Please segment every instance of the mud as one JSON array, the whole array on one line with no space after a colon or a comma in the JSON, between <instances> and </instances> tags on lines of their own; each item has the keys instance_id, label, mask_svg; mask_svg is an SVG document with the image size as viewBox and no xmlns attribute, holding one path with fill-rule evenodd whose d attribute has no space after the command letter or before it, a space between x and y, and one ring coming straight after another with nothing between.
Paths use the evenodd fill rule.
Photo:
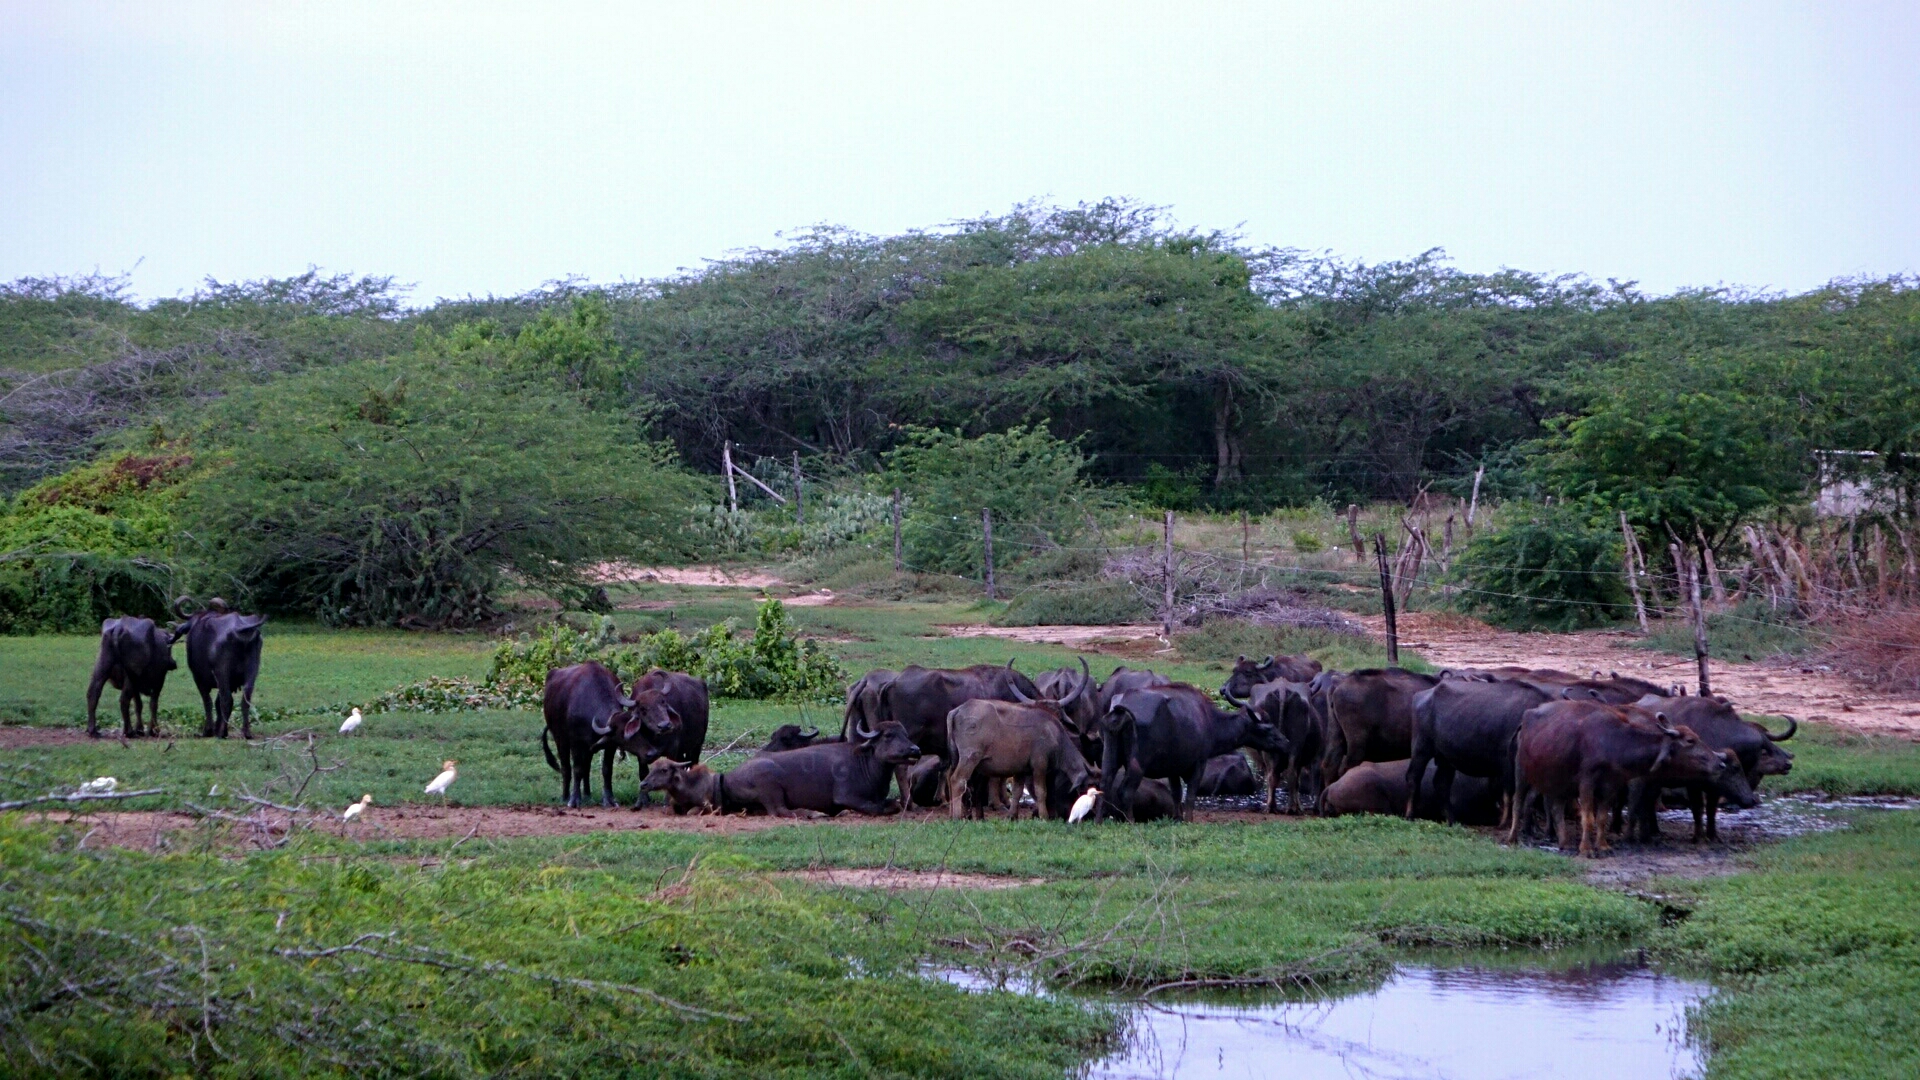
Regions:
<instances>
[{"instance_id":1,"label":"mud","mask_svg":"<svg viewBox=\"0 0 1920 1080\"><path fill-rule=\"evenodd\" d=\"M1694 659L1630 647L1637 635L1618 631L1591 631L1569 634L1519 633L1497 629L1458 615L1417 612L1399 615L1398 626L1401 646L1418 652L1437 667L1486 667L1508 665L1555 668L1581 674L1615 671L1664 685L1680 683L1692 690L1697 676ZM1920 697L1889 694L1864 689L1840 674L1808 669L1787 661L1743 663L1712 658L1709 669L1715 692L1725 695L1746 713L1788 715L1876 734L1889 734L1920 740ZM1383 617L1358 617L1374 634L1384 635Z\"/></svg>"}]
</instances>

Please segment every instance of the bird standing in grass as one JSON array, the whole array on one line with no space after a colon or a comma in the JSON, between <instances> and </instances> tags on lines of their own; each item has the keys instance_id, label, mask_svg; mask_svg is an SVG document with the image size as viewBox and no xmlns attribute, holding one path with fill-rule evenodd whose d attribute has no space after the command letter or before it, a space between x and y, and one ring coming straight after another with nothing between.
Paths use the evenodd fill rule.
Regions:
<instances>
[{"instance_id":1,"label":"bird standing in grass","mask_svg":"<svg viewBox=\"0 0 1920 1080\"><path fill-rule=\"evenodd\" d=\"M371 794L363 794L362 799L355 803L351 804L342 812L342 822L350 822L357 818L372 802Z\"/></svg>"},{"instance_id":2,"label":"bird standing in grass","mask_svg":"<svg viewBox=\"0 0 1920 1080\"><path fill-rule=\"evenodd\" d=\"M1077 823L1086 818L1093 810L1095 803L1101 792L1097 787L1091 787L1076 799L1071 808L1068 817L1069 823Z\"/></svg>"},{"instance_id":3,"label":"bird standing in grass","mask_svg":"<svg viewBox=\"0 0 1920 1080\"><path fill-rule=\"evenodd\" d=\"M357 706L352 708L339 729L339 734L347 734L354 731L361 725L363 718L361 710Z\"/></svg>"},{"instance_id":4,"label":"bird standing in grass","mask_svg":"<svg viewBox=\"0 0 1920 1080\"><path fill-rule=\"evenodd\" d=\"M447 789L457 778L456 761L448 760L443 763L443 770L431 781L427 785L424 790L426 794L442 794L444 803Z\"/></svg>"}]
</instances>

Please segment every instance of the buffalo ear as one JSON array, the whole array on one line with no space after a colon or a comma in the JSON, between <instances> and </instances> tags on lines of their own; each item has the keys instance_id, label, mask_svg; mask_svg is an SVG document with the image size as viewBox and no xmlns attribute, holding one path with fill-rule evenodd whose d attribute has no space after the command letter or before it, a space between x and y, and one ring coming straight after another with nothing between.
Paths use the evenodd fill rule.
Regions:
<instances>
[{"instance_id":1,"label":"buffalo ear","mask_svg":"<svg viewBox=\"0 0 1920 1080\"><path fill-rule=\"evenodd\" d=\"M631 715L627 721L623 729L622 737L625 739L632 739L639 733L642 722L640 717L636 715Z\"/></svg>"},{"instance_id":2,"label":"buffalo ear","mask_svg":"<svg viewBox=\"0 0 1920 1080\"><path fill-rule=\"evenodd\" d=\"M675 728L684 728L684 723L680 714L670 705L663 706L670 724Z\"/></svg>"}]
</instances>

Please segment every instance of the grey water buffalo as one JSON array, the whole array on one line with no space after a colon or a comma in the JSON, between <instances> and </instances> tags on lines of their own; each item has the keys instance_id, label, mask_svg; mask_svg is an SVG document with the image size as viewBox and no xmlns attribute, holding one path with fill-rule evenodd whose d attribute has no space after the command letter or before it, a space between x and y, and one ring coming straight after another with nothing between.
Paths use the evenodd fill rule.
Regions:
<instances>
[{"instance_id":1,"label":"grey water buffalo","mask_svg":"<svg viewBox=\"0 0 1920 1080\"><path fill-rule=\"evenodd\" d=\"M1357 670L1329 683L1322 769L1324 782L1331 784L1346 770L1362 762L1407 759L1411 754L1413 719L1412 700L1415 695L1437 684L1438 678L1397 668Z\"/></svg>"},{"instance_id":2,"label":"grey water buffalo","mask_svg":"<svg viewBox=\"0 0 1920 1080\"><path fill-rule=\"evenodd\" d=\"M1327 816L1359 814L1402 815L1412 797L1408 784L1408 762L1366 762L1349 770L1320 794L1322 812ZM1414 803L1416 819L1489 827L1499 823L1501 796L1496 783L1466 774L1457 777L1443 803L1433 778L1435 766L1429 763L1420 794Z\"/></svg>"},{"instance_id":3,"label":"grey water buffalo","mask_svg":"<svg viewBox=\"0 0 1920 1080\"><path fill-rule=\"evenodd\" d=\"M1481 682L1447 678L1413 696L1414 726L1405 780L1407 799L1403 812L1410 821L1417 818L1423 780L1432 764L1437 806L1451 809L1450 792L1457 773L1491 781L1502 796L1512 788L1513 739L1528 711L1553 699L1548 692L1531 683L1518 681Z\"/></svg>"},{"instance_id":4,"label":"grey water buffalo","mask_svg":"<svg viewBox=\"0 0 1920 1080\"><path fill-rule=\"evenodd\" d=\"M735 808L727 805L721 774L714 773L707 765L659 758L652 762L641 784L642 792L664 791L673 814L684 815L692 811L721 812Z\"/></svg>"},{"instance_id":5,"label":"grey water buffalo","mask_svg":"<svg viewBox=\"0 0 1920 1080\"><path fill-rule=\"evenodd\" d=\"M845 740L855 727L872 727L887 718L881 715L881 694L898 676L898 672L888 669L872 669L849 686L846 695L846 707L840 739Z\"/></svg>"},{"instance_id":6,"label":"grey water buffalo","mask_svg":"<svg viewBox=\"0 0 1920 1080\"><path fill-rule=\"evenodd\" d=\"M1692 728L1709 747L1734 754L1745 784L1711 790L1698 783L1686 785L1686 801L1695 813L1694 839L1718 839L1717 808L1722 799L1744 808L1757 804L1757 790L1764 777L1790 773L1793 754L1777 745L1797 734L1798 721L1789 717L1787 730L1776 736L1758 723L1744 719L1723 696L1665 698L1650 694L1636 703L1643 709L1660 709L1675 724ZM1633 801L1633 812L1644 838L1658 837L1657 806L1659 791L1648 788Z\"/></svg>"},{"instance_id":7,"label":"grey water buffalo","mask_svg":"<svg viewBox=\"0 0 1920 1080\"><path fill-rule=\"evenodd\" d=\"M188 667L203 700L205 718L202 735L228 737L236 690L239 694L243 739L251 739L251 700L258 674L262 649L262 629L266 615L245 615L230 611L225 601L217 596L172 629L173 641L186 638ZM187 601L183 596L176 609Z\"/></svg>"},{"instance_id":8,"label":"grey water buffalo","mask_svg":"<svg viewBox=\"0 0 1920 1080\"><path fill-rule=\"evenodd\" d=\"M1249 746L1266 752L1284 754L1291 748L1275 727L1244 710L1222 711L1199 689L1178 683L1165 687L1130 691L1116 697L1102 720L1102 791L1122 791L1138 777L1166 779L1183 818L1190 817L1195 788L1209 759Z\"/></svg>"},{"instance_id":9,"label":"grey water buffalo","mask_svg":"<svg viewBox=\"0 0 1920 1080\"><path fill-rule=\"evenodd\" d=\"M874 729L855 727L848 741L807 746L775 754L754 755L722 777L722 791L729 804L779 817L792 817L801 809L834 816L846 809L873 816L895 811L898 806L887 797L895 766L910 765L921 757L921 751L898 722L886 721Z\"/></svg>"},{"instance_id":10,"label":"grey water buffalo","mask_svg":"<svg viewBox=\"0 0 1920 1080\"><path fill-rule=\"evenodd\" d=\"M167 673L178 666L170 651L174 636L145 617L124 616L102 622L100 649L87 692L87 735L98 738L97 707L104 686L110 684L119 691L123 736L158 735L158 704ZM140 716L145 708L145 732Z\"/></svg>"},{"instance_id":11,"label":"grey water buffalo","mask_svg":"<svg viewBox=\"0 0 1920 1080\"><path fill-rule=\"evenodd\" d=\"M1664 713L1578 700L1561 700L1538 706L1527 713L1515 738L1515 787L1508 842L1517 841L1527 815L1524 808L1530 792L1543 796L1560 822L1561 845L1567 847L1566 807L1577 808L1580 832L1579 855L1592 858L1607 849L1607 816L1614 801L1625 798L1629 784L1638 779L1664 784L1716 783L1732 765L1688 728L1671 726Z\"/></svg>"},{"instance_id":12,"label":"grey water buffalo","mask_svg":"<svg viewBox=\"0 0 1920 1080\"><path fill-rule=\"evenodd\" d=\"M1245 755L1238 751L1214 757L1207 762L1194 792L1200 797L1245 797L1259 792L1259 783Z\"/></svg>"},{"instance_id":13,"label":"grey water buffalo","mask_svg":"<svg viewBox=\"0 0 1920 1080\"><path fill-rule=\"evenodd\" d=\"M1285 755L1257 752L1266 788L1265 813L1277 812L1277 792L1283 777L1287 790L1287 814L1300 814L1303 781L1317 789L1325 718L1314 704L1311 685L1280 679L1256 685L1250 692L1250 699L1243 701L1223 686L1223 695L1230 703L1247 709L1254 715L1277 729L1290 746Z\"/></svg>"},{"instance_id":14,"label":"grey water buffalo","mask_svg":"<svg viewBox=\"0 0 1920 1080\"><path fill-rule=\"evenodd\" d=\"M564 804L577 809L591 793L590 775L594 756L613 731L613 716L631 702L610 670L594 660L549 671L544 688L542 747L549 765L561 775ZM609 763L603 785L602 805L614 806Z\"/></svg>"},{"instance_id":15,"label":"grey water buffalo","mask_svg":"<svg viewBox=\"0 0 1920 1080\"><path fill-rule=\"evenodd\" d=\"M808 746L821 741L818 727L804 729L798 724L784 724L777 727L772 733L768 741L758 752L763 753L776 753ZM841 740L829 738L828 742Z\"/></svg>"},{"instance_id":16,"label":"grey water buffalo","mask_svg":"<svg viewBox=\"0 0 1920 1080\"><path fill-rule=\"evenodd\" d=\"M932 669L915 666L907 667L880 692L881 720L899 723L912 741L926 753L950 759L946 742L946 716L953 708L975 699L1018 701L1015 691L1032 701L1040 696L1038 688L1009 662L1006 666L978 665L963 669Z\"/></svg>"},{"instance_id":17,"label":"grey water buffalo","mask_svg":"<svg viewBox=\"0 0 1920 1080\"><path fill-rule=\"evenodd\" d=\"M630 694L622 696L619 709L610 717L610 729L602 738L604 753L601 772L610 799L615 752L624 751L635 758L642 773L654 759L661 757L696 764L702 753L709 724L709 694L704 680L686 674L656 669L636 680ZM648 804L651 796L643 787L636 797L635 810Z\"/></svg>"},{"instance_id":18,"label":"grey water buffalo","mask_svg":"<svg viewBox=\"0 0 1920 1080\"><path fill-rule=\"evenodd\" d=\"M1222 698L1249 700L1256 685L1281 680L1305 685L1323 670L1321 663L1305 656L1270 655L1257 663L1242 655L1237 660L1221 690Z\"/></svg>"},{"instance_id":19,"label":"grey water buffalo","mask_svg":"<svg viewBox=\"0 0 1920 1080\"><path fill-rule=\"evenodd\" d=\"M948 716L947 742L954 756L948 779L948 805L952 818L984 817L989 785L1008 779L1032 788L1036 814L1044 818L1064 818L1073 799L1089 785L1090 768L1060 714L1071 702L1038 701L1014 703L977 699L956 707ZM1009 808L1009 820L1018 816L1019 802L1016 798ZM1085 689L1081 686L1072 691L1076 695Z\"/></svg>"}]
</instances>

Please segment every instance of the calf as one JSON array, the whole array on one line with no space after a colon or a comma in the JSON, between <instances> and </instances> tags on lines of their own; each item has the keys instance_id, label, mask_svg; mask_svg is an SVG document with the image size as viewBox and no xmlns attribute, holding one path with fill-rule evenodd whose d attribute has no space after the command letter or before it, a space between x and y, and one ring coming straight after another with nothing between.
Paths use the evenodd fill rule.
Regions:
<instances>
[{"instance_id":1,"label":"calf","mask_svg":"<svg viewBox=\"0 0 1920 1080\"><path fill-rule=\"evenodd\" d=\"M1410 800L1407 762L1374 762L1353 767L1320 795L1324 815L1362 814L1403 815ZM1416 819L1480 826L1494 826L1499 821L1501 796L1497 783L1465 774L1454 780L1443 804L1438 786L1432 782L1436 766L1429 763L1421 795L1414 801Z\"/></svg>"},{"instance_id":2,"label":"calf","mask_svg":"<svg viewBox=\"0 0 1920 1080\"><path fill-rule=\"evenodd\" d=\"M124 737L137 737L143 734L141 723L143 704L146 713L144 734L158 735L158 702L168 672L178 667L170 651L174 636L145 617L124 616L102 622L100 651L87 691L87 732L90 737L98 738L97 707L104 686L109 683L119 690Z\"/></svg>"},{"instance_id":3,"label":"calf","mask_svg":"<svg viewBox=\"0 0 1920 1080\"><path fill-rule=\"evenodd\" d=\"M798 724L784 724L777 727L771 735L768 742L757 752L762 753L776 753L812 745L821 739L818 728L802 729ZM839 739L827 739L828 743Z\"/></svg>"},{"instance_id":4,"label":"calf","mask_svg":"<svg viewBox=\"0 0 1920 1080\"><path fill-rule=\"evenodd\" d=\"M781 817L793 817L800 808L834 816L847 809L873 815L894 812L898 806L887 798L894 767L913 764L922 754L899 723L888 721L873 729L855 725L849 741L809 746L774 754L756 755L723 776L723 790L729 803Z\"/></svg>"},{"instance_id":5,"label":"calf","mask_svg":"<svg viewBox=\"0 0 1920 1080\"><path fill-rule=\"evenodd\" d=\"M1207 762L1200 780L1195 786L1196 795L1203 797L1244 797L1259 792L1259 784L1247 759L1241 752L1237 752L1216 756Z\"/></svg>"},{"instance_id":6,"label":"calf","mask_svg":"<svg viewBox=\"0 0 1920 1080\"><path fill-rule=\"evenodd\" d=\"M1627 838L1646 842L1659 839L1658 811L1664 798L1671 800L1675 794L1690 809L1693 821L1692 841L1718 840L1717 813L1722 800L1739 809L1751 809L1759 804L1759 798L1741 768L1737 755L1731 750L1722 749L1717 751L1728 766L1713 784L1689 783L1676 792L1670 792L1656 781L1644 780L1630 784L1624 802Z\"/></svg>"},{"instance_id":7,"label":"calf","mask_svg":"<svg viewBox=\"0 0 1920 1080\"><path fill-rule=\"evenodd\" d=\"M216 597L173 628L173 641L186 637L188 666L203 700L205 719L202 736L227 738L234 705L234 691L239 690L244 739L250 739L251 700L261 660L263 615L244 615L231 612L223 599Z\"/></svg>"},{"instance_id":8,"label":"calf","mask_svg":"<svg viewBox=\"0 0 1920 1080\"><path fill-rule=\"evenodd\" d=\"M672 812L679 816L695 810L705 813L724 812L734 808L727 805L722 775L715 773L706 765L659 758L653 761L641 785L642 792L664 791Z\"/></svg>"}]
</instances>

